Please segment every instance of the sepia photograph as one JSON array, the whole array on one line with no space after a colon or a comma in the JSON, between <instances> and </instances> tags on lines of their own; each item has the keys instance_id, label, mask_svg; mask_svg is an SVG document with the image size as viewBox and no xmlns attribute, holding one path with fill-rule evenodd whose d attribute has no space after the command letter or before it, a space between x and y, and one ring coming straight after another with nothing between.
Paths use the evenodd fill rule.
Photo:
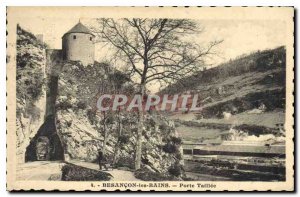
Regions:
<instances>
[{"instance_id":1,"label":"sepia photograph","mask_svg":"<svg viewBox=\"0 0 300 197\"><path fill-rule=\"evenodd\" d=\"M188 7L163 7L22 7L7 7L7 14L7 107L7 119L8 190L72 190L112 191L116 190L167 191L244 190L273 191L294 189L293 97L294 37L294 9L290 7L230 7Z\"/></svg>"}]
</instances>

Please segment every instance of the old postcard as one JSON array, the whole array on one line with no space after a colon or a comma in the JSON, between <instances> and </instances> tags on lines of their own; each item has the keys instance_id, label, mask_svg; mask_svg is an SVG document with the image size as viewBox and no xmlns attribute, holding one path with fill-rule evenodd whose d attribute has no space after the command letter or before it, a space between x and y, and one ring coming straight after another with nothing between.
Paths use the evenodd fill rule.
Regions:
<instances>
[{"instance_id":1,"label":"old postcard","mask_svg":"<svg viewBox=\"0 0 300 197\"><path fill-rule=\"evenodd\" d=\"M294 131L293 127L294 55L294 8L290 7L7 7L7 191L27 190L124 191L225 191L294 191Z\"/></svg>"}]
</instances>

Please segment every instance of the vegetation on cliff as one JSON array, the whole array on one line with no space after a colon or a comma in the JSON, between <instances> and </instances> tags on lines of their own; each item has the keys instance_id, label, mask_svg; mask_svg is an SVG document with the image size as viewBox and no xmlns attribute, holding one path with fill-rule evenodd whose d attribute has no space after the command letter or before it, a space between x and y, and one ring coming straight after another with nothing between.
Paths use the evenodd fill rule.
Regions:
<instances>
[{"instance_id":1,"label":"vegetation on cliff","mask_svg":"<svg viewBox=\"0 0 300 197\"><path fill-rule=\"evenodd\" d=\"M45 56L44 52L45 46L37 40L35 36L29 32L23 29L18 25L17 28L17 55L16 59L17 63L16 85L17 95L17 102L21 105L17 105L17 116L20 116L22 112L24 116L25 115L39 115L35 107L35 103L40 99L43 94L44 76L45 60Z\"/></svg>"},{"instance_id":2,"label":"vegetation on cliff","mask_svg":"<svg viewBox=\"0 0 300 197\"><path fill-rule=\"evenodd\" d=\"M127 112L122 110L102 112L96 111L96 100L100 94L112 94L123 93L131 94L135 93L137 89L135 84L124 74L103 63L98 63L85 67L80 64L70 64L64 66L59 77L58 98L56 104L58 124L58 131L62 137L66 154L70 155L70 159L80 159L92 162L96 161L99 148L103 151L108 162L112 164L116 167L125 167L129 169L134 169L134 160L137 132L137 112ZM153 114L145 113L144 116L145 123L143 129L142 141L143 145L142 154L142 167L147 171L155 173L163 173L170 174L175 166L180 169L182 156L180 151L181 141L178 137L173 122L158 114ZM183 170L174 174L179 177L183 174Z\"/></svg>"},{"instance_id":3,"label":"vegetation on cliff","mask_svg":"<svg viewBox=\"0 0 300 197\"><path fill-rule=\"evenodd\" d=\"M29 144L29 138L33 137L39 128L43 123L44 114L45 96L44 92L45 88L44 84L45 78L44 79L45 60L45 52L46 46L42 43L31 33L23 29L17 24L16 58L16 105L17 103L16 109L17 143L17 157L19 162L25 162L23 157L26 146Z\"/></svg>"}]
</instances>

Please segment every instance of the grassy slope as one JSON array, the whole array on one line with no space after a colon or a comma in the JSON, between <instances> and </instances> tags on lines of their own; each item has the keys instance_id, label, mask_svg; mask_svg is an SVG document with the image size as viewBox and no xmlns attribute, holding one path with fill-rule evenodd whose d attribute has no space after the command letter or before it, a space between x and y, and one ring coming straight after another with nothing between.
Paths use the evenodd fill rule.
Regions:
<instances>
[{"instance_id":1,"label":"grassy slope","mask_svg":"<svg viewBox=\"0 0 300 197\"><path fill-rule=\"evenodd\" d=\"M270 131L276 128L278 123L284 123L285 91L285 51L284 47L274 49L255 53L249 55L229 62L214 68L198 73L191 77L184 79L179 83L169 87L162 92L167 93L185 93L189 91L193 93L198 93L202 100L208 98L209 101L199 103L204 109L196 114L173 114L170 118L185 121L192 121L212 125L203 127L192 127L185 125L179 124L178 131L184 139L207 137L205 138L211 138L217 135L217 133L224 131L224 129L218 129L211 127L215 124L234 125L249 125L260 126ZM253 114L247 113L251 110L258 107L262 102L268 110L264 113L258 114ZM230 119L224 119L222 114L225 110L227 112L236 113ZM253 131L256 135L260 132ZM223 88L222 92L218 91Z\"/></svg>"}]
</instances>

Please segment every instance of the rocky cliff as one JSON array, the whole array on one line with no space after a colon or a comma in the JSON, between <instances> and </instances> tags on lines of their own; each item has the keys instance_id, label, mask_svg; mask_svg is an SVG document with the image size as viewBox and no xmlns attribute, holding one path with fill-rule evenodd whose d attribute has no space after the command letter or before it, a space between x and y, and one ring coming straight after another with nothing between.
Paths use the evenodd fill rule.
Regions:
<instances>
[{"instance_id":1,"label":"rocky cliff","mask_svg":"<svg viewBox=\"0 0 300 197\"><path fill-rule=\"evenodd\" d=\"M17 136L17 158L18 162L23 162L25 161L24 157L26 148L29 145L30 139L34 137L39 128L43 123L46 103L45 90L45 53L46 46L37 39L34 35L18 26L17 27L17 56L16 61L17 61L16 94L17 111L16 124L17 128L16 132Z\"/></svg>"},{"instance_id":2,"label":"rocky cliff","mask_svg":"<svg viewBox=\"0 0 300 197\"><path fill-rule=\"evenodd\" d=\"M127 112L120 110L116 112L109 112L105 114L95 111L95 103L98 95L104 93L114 94L119 93L134 94L137 88L128 76L106 64L96 62L94 65L84 66L77 62L63 62L55 61L50 65L45 52L47 47L32 34L18 27L17 54L17 144L19 162L25 162L25 149L34 149L37 143L30 143L40 135L45 136L51 139L52 134L58 135L62 144L65 160L82 160L94 163L97 159L98 150L104 147L107 160L116 166L130 169L134 168L135 149L137 130L137 112ZM143 169L148 172L175 176L179 177L182 175L181 168L182 155L181 150L181 140L177 135L173 122L158 114L144 113L142 164ZM55 133L47 135L50 130ZM46 64L51 66L46 68Z\"/></svg>"},{"instance_id":3,"label":"rocky cliff","mask_svg":"<svg viewBox=\"0 0 300 197\"><path fill-rule=\"evenodd\" d=\"M113 93L122 92L133 93L136 89L134 84L125 75L118 71L111 68L105 64L94 63L96 65L84 67L79 64L69 64L64 66L61 72L59 79L58 98L56 103L58 127L65 149L65 153L69 155L69 159L76 159L94 162L97 157L98 151L105 143L105 154L108 160L119 167L134 168L134 159L137 130L137 114L134 112L117 111L119 112L96 113L95 108L95 101L98 92ZM170 169L179 165L182 158L181 150L181 141L178 137L173 122L158 114L150 114L146 113L144 116L143 147L143 153L142 157L143 167L153 172L168 174Z\"/></svg>"}]
</instances>

